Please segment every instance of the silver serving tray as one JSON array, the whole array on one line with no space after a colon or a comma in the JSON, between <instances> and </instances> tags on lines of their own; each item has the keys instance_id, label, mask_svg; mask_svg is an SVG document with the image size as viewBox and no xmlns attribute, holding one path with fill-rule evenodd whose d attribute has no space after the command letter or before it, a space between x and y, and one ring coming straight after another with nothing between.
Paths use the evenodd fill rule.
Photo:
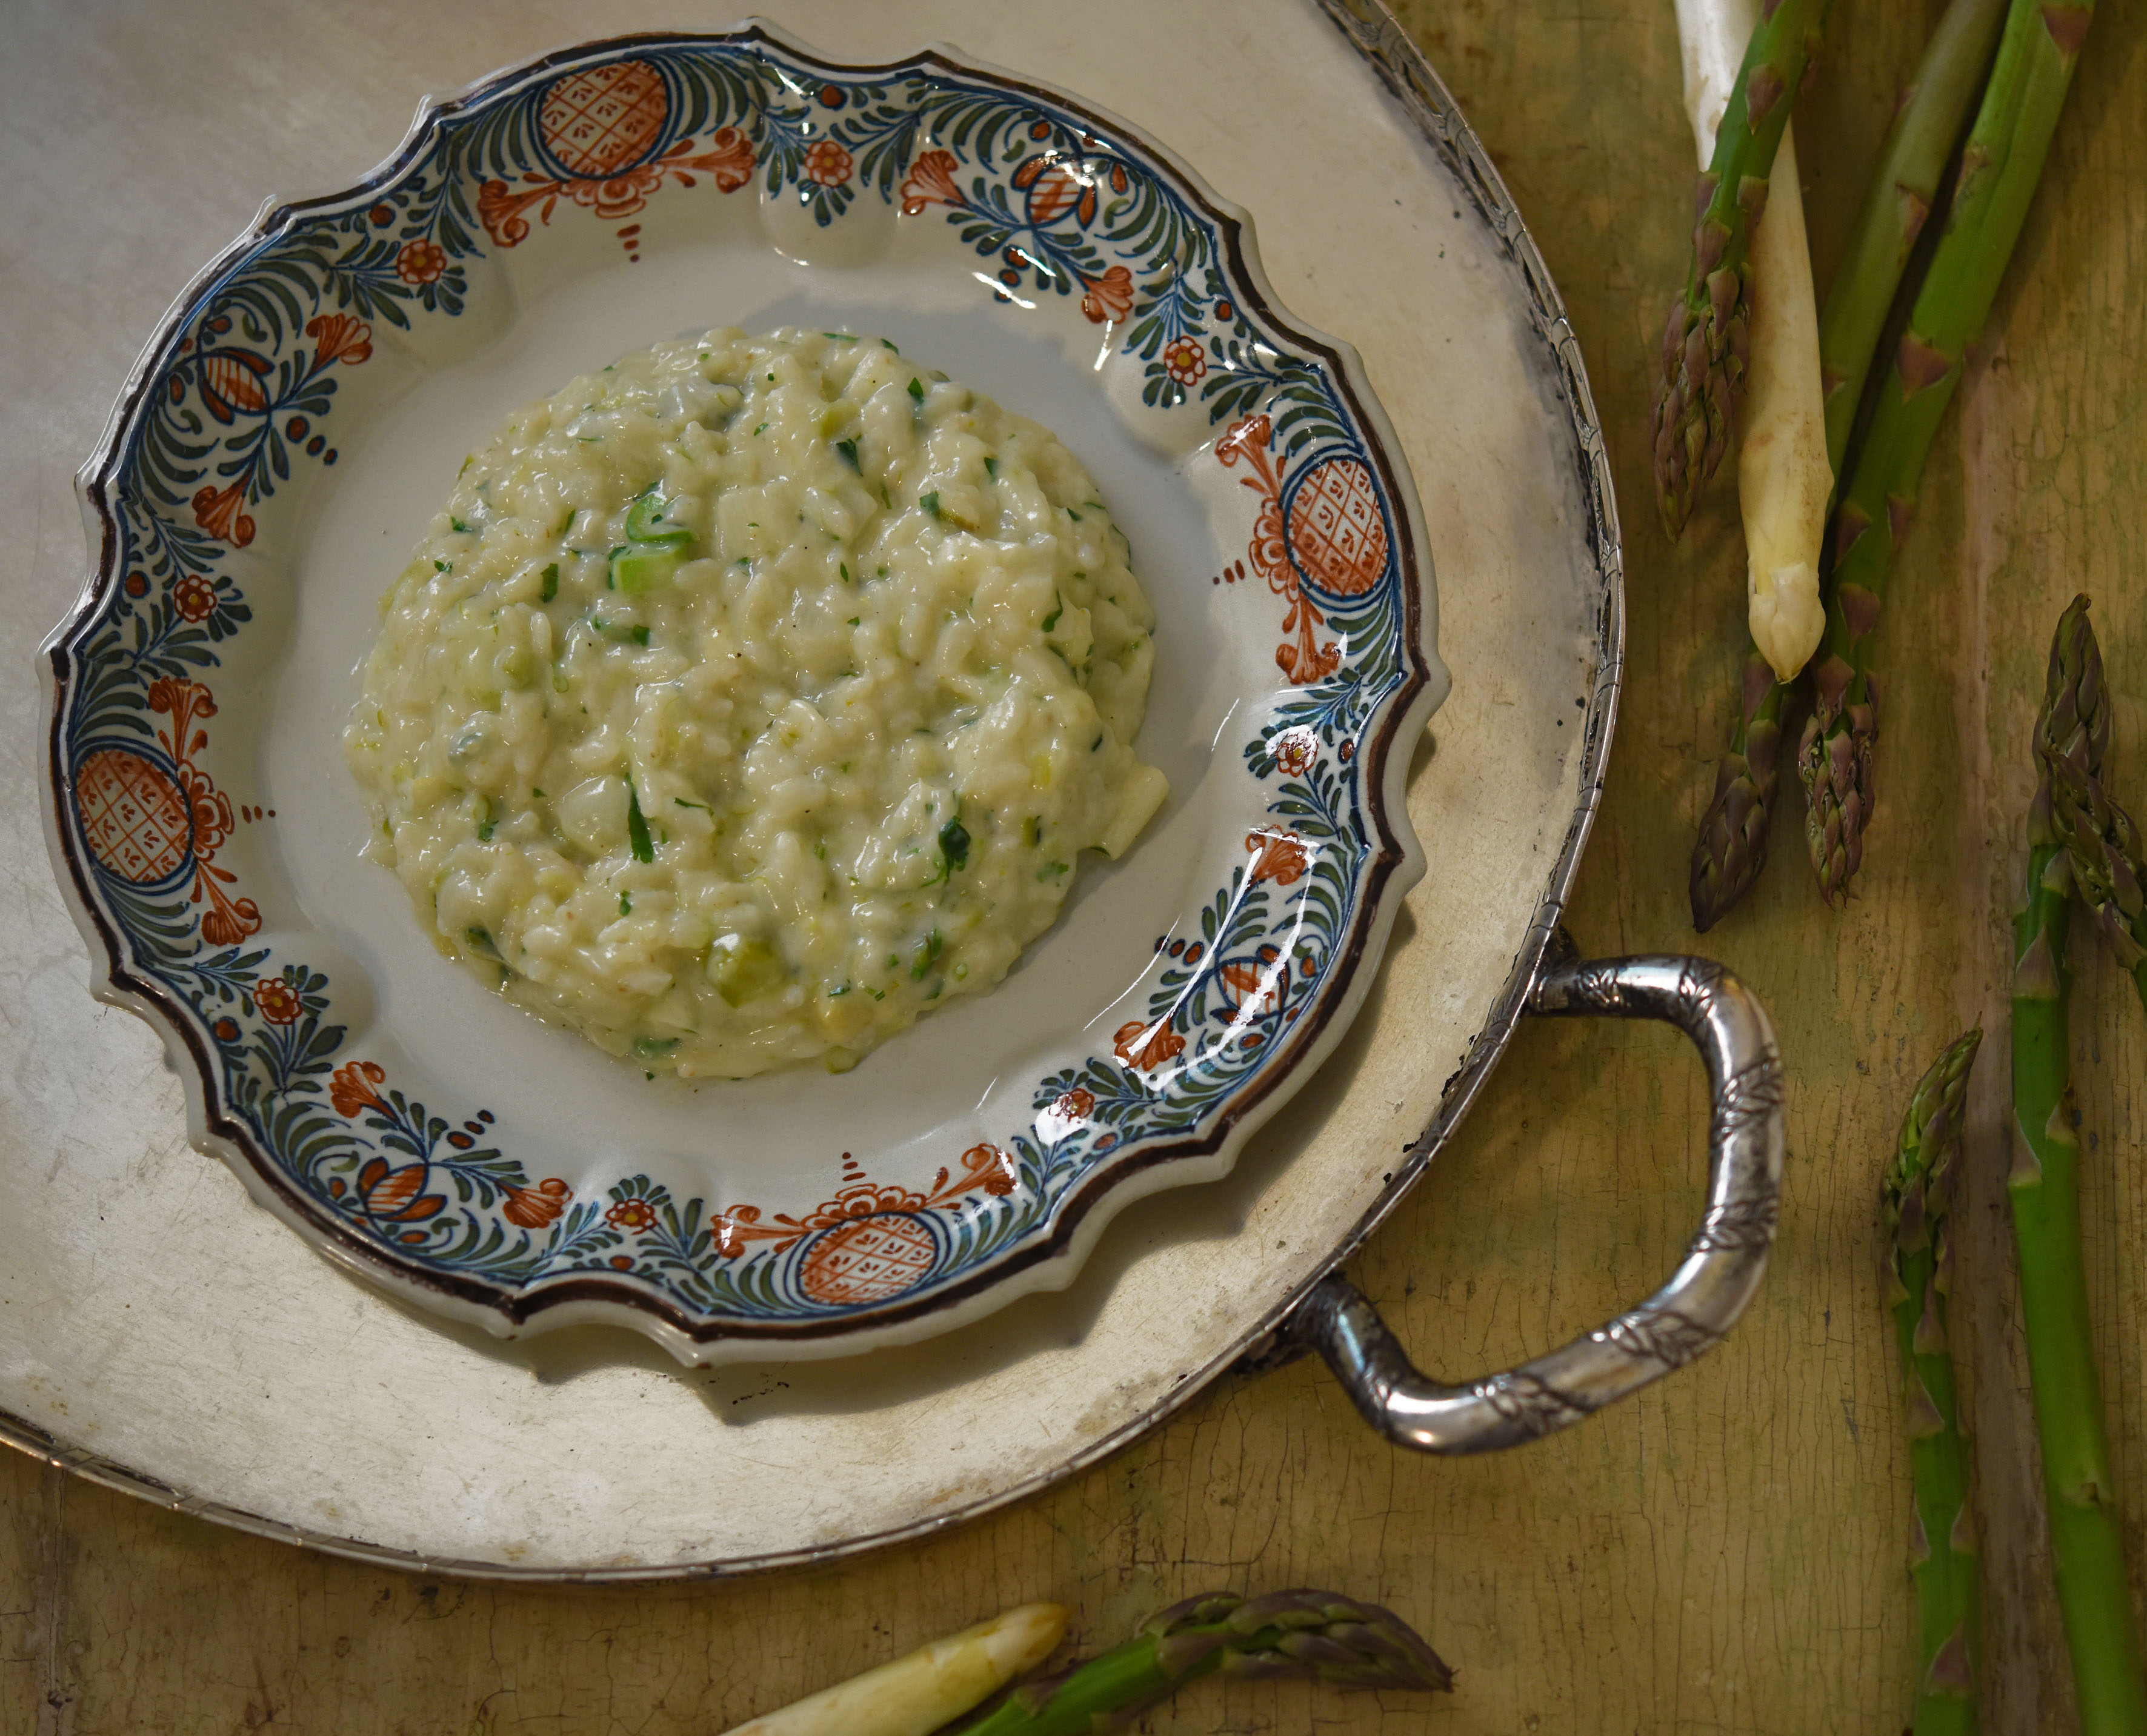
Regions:
<instances>
[{"instance_id":1,"label":"silver serving tray","mask_svg":"<svg viewBox=\"0 0 2147 1736\"><path fill-rule=\"evenodd\" d=\"M1023 8L787 6L776 22L834 58L889 59L932 38L1081 92L1172 143L1222 194L1255 211L1271 277L1307 319L1355 338L1416 475L1441 581L1442 636L1457 685L1412 773L1408 806L1428 857L1359 1025L1315 1081L1249 1144L1229 1178L1129 1213L1106 1233L1078 1280L928 1344L811 1367L740 1365L682 1375L653 1347L595 1328L514 1347L416 1315L328 1268L184 1141L182 1096L146 1028L96 1008L81 991L81 953L18 801L0 888L25 959L15 1064L0 1085L0 1151L13 1206L0 1233L0 1436L108 1484L229 1523L369 1560L501 1577L617 1580L747 1572L846 1554L973 1518L1094 1463L1169 1414L1225 1369L1319 1348L1372 1421L1408 1445L1460 1452L1534 1438L1675 1368L1719 1338L1755 1288L1771 1238L1781 1153L1779 1068L1763 1011L1713 966L1683 959L1582 965L1552 949L1600 788L1620 680L1623 577L1608 465L1575 342L1527 230L1444 88L1372 0L1246 0L1195 82L1171 58L1134 53L1150 9L1101 0L1048 44ZM1666 1017L1700 1043L1715 1090L1709 1208L1689 1258L1657 1297L1529 1368L1446 1388L1419 1378L1337 1268L1424 1172L1527 1011ZM143 197L139 231L158 246L188 247L183 217ZM26 641L54 618L65 588L57 581L13 608ZM394 88L386 48L342 76ZM156 116L117 117L147 150ZM208 1264L211 1248L240 1249L241 1275Z\"/></svg>"}]
</instances>

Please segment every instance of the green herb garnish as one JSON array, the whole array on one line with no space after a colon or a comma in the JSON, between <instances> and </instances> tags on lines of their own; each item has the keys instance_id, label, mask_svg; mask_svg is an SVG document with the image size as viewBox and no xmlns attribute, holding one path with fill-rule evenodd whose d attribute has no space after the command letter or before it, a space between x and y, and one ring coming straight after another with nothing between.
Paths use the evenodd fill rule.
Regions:
<instances>
[{"instance_id":1,"label":"green herb garnish","mask_svg":"<svg viewBox=\"0 0 2147 1736\"><path fill-rule=\"evenodd\" d=\"M939 829L938 843L948 873L960 870L965 867L971 841L970 836L958 818L951 819Z\"/></svg>"},{"instance_id":2,"label":"green herb garnish","mask_svg":"<svg viewBox=\"0 0 2147 1736\"><path fill-rule=\"evenodd\" d=\"M923 981L940 955L943 946L943 938L939 930L934 928L913 949L910 974L913 981Z\"/></svg>"}]
</instances>

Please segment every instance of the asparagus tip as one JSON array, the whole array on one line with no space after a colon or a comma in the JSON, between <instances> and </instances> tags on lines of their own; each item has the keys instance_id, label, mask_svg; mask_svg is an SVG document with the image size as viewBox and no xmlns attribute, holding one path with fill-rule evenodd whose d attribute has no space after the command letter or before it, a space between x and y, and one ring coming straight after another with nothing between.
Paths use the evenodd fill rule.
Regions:
<instances>
[{"instance_id":1,"label":"asparagus tip","mask_svg":"<svg viewBox=\"0 0 2147 1736\"><path fill-rule=\"evenodd\" d=\"M2056 757L2068 759L2093 777L2099 776L2110 737L2111 712L2105 691L2102 657L2089 614L2092 600L2084 593L2076 595L2060 618L2052 638L2043 704L2036 722L2034 742L2038 759Z\"/></svg>"}]
</instances>

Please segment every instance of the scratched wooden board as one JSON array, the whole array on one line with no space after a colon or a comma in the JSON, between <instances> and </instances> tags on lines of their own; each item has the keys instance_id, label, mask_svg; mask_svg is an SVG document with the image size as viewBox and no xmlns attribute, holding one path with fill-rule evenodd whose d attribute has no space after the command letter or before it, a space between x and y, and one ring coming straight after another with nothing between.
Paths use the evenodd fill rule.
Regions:
<instances>
[{"instance_id":1,"label":"scratched wooden board","mask_svg":"<svg viewBox=\"0 0 2147 1736\"><path fill-rule=\"evenodd\" d=\"M710 1732L1018 1600L1063 1599L1087 1644L1109 1643L1159 1604L1198 1589L1327 1583L1393 1603L1461 1668L1450 1702L1209 1682L1147 1719L1151 1731L1876 1731L1899 1723L1908 1667L1907 1474L1880 1298L1874 1175L1910 1082L1953 1031L1979 1018L1998 1040L1981 1071L1961 1263L1992 1598L1991 1728L2059 1732L2073 1721L2047 1568L2004 1206L2005 926L2020 863L2025 738L2050 623L2075 588L2094 591L2118 703L2114 783L2147 805L2147 193L2141 21L2111 7L2098 19L2045 182L1963 401L1942 432L1887 620L1880 809L1857 899L1829 914L1812 893L1791 803L1766 883L1704 943L1769 999L1789 1063L1791 1168L1769 1283L1734 1339L1703 1363L1573 1432L1519 1453L1457 1463L1404 1457L1373 1438L1316 1367L1220 1384L1169 1426L1095 1471L995 1519L841 1568L735 1585L597 1592L463 1584L359 1567L221 1530L0 1454L0 1729L102 1735L124 1731ZM1592 952L1685 948L1684 854L1726 716L1742 558L1724 488L1674 551L1654 523L1642 422L1665 298L1682 270L1690 164L1669 0L1414 0L1404 14L1507 176L1573 310L1616 462L1630 582L1628 687L1609 791L1571 916ZM1426 1367L1460 1375L1544 1351L1652 1286L1674 1263L1699 1199L1703 1082L1679 1039L1646 1028L1527 1027L1442 1162L1354 1268ZM78 83L24 86L8 132L18 213L0 294L82 297L78 350L103 402L171 285L130 282L123 241L52 196L65 170L31 142L83 128L160 67L220 102L295 101L251 81L245 40L163 25L149 44L83 40L53 5L8 13L12 64L66 66ZM2083 935L2075 1048L2089 1153L2089 1261L2124 1505L2146 1514L2143 1123L2147 1018ZM1839 0L1827 63L1799 114L1809 222L1822 292L1893 99L1939 7ZM278 13L278 28L326 55L387 23L315 4ZM223 188L178 189L203 214L203 253L248 215ZM513 40L567 41L585 27L563 5L527 9ZM1151 48L1197 58L1205 21L1187 11ZM62 353L14 377L78 394ZM649 8L646 26L727 23L706 8ZM438 23L475 72L503 57ZM70 524L38 538L72 562Z\"/></svg>"}]
</instances>

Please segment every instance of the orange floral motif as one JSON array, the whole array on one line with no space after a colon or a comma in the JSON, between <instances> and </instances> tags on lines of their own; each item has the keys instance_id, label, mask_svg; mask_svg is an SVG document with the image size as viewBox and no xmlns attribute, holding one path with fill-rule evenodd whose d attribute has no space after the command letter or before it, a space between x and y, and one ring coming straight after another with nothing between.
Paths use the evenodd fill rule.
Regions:
<instances>
[{"instance_id":1,"label":"orange floral motif","mask_svg":"<svg viewBox=\"0 0 2147 1736\"><path fill-rule=\"evenodd\" d=\"M1093 223L1099 208L1095 178L1062 159L1048 154L1030 159L1018 168L1011 178L1013 187L1028 193L1028 214L1033 223L1045 227L1069 208L1073 208L1077 220L1084 228Z\"/></svg>"},{"instance_id":2,"label":"orange floral motif","mask_svg":"<svg viewBox=\"0 0 2147 1736\"><path fill-rule=\"evenodd\" d=\"M1263 828L1248 833L1244 847L1256 857L1249 874L1254 882L1269 878L1279 885L1290 885L1305 873L1308 863L1307 853L1299 835L1279 828Z\"/></svg>"},{"instance_id":3,"label":"orange floral motif","mask_svg":"<svg viewBox=\"0 0 2147 1736\"><path fill-rule=\"evenodd\" d=\"M966 208L967 203L954 178L958 163L951 152L936 148L919 154L901 186L901 211L906 216L919 216L929 204L937 203L957 208Z\"/></svg>"},{"instance_id":4,"label":"orange floral motif","mask_svg":"<svg viewBox=\"0 0 2147 1736\"><path fill-rule=\"evenodd\" d=\"M286 1025L296 1023L304 1010L299 996L292 985L281 977L258 978L251 994L257 1010L272 1024Z\"/></svg>"},{"instance_id":5,"label":"orange floral motif","mask_svg":"<svg viewBox=\"0 0 2147 1736\"><path fill-rule=\"evenodd\" d=\"M1136 1020L1120 1027L1114 1038L1114 1049L1123 1063L1143 1070L1152 1070L1167 1063L1184 1050L1184 1039L1171 1029L1166 1020L1150 1028Z\"/></svg>"},{"instance_id":6,"label":"orange floral motif","mask_svg":"<svg viewBox=\"0 0 2147 1736\"><path fill-rule=\"evenodd\" d=\"M385 1069L377 1063L362 1060L351 1062L334 1070L331 1081L331 1102L338 1113L352 1120L370 1109L386 1113L388 1106L373 1088L385 1081Z\"/></svg>"},{"instance_id":7,"label":"orange floral motif","mask_svg":"<svg viewBox=\"0 0 2147 1736\"><path fill-rule=\"evenodd\" d=\"M1063 1093L1038 1114L1033 1124L1037 1138L1046 1144L1054 1144L1087 1122L1094 1109L1096 1100L1093 1093L1078 1086Z\"/></svg>"},{"instance_id":8,"label":"orange floral motif","mask_svg":"<svg viewBox=\"0 0 2147 1736\"><path fill-rule=\"evenodd\" d=\"M234 815L228 796L217 790L207 775L192 766L181 766L179 778L189 811L198 854L220 847L234 828Z\"/></svg>"},{"instance_id":9,"label":"orange floral motif","mask_svg":"<svg viewBox=\"0 0 2147 1736\"><path fill-rule=\"evenodd\" d=\"M1234 468L1243 459L1253 473L1239 479L1259 497L1260 505L1246 558L1267 580L1271 591L1288 603L1282 631L1296 638L1284 640L1276 649L1276 663L1289 682L1303 686L1324 678L1339 667L1341 654L1333 641L1321 647L1315 635L1325 621L1301 589L1287 550L1281 498L1281 478L1269 448L1273 431L1269 417L1261 413L1234 422L1216 444L1216 457L1225 468Z\"/></svg>"},{"instance_id":10,"label":"orange floral motif","mask_svg":"<svg viewBox=\"0 0 2147 1736\"><path fill-rule=\"evenodd\" d=\"M260 382L273 370L268 358L245 349L225 348L203 352L198 377L204 405L218 422L229 425L238 413L258 414L268 408L268 397Z\"/></svg>"},{"instance_id":11,"label":"orange floral motif","mask_svg":"<svg viewBox=\"0 0 2147 1736\"><path fill-rule=\"evenodd\" d=\"M851 152L833 138L815 141L807 150L803 166L805 176L819 185L831 188L840 186L849 179L853 164Z\"/></svg>"},{"instance_id":12,"label":"orange floral motif","mask_svg":"<svg viewBox=\"0 0 2147 1736\"><path fill-rule=\"evenodd\" d=\"M152 682L147 696L150 712L171 717L169 730L159 729L158 737L175 765L178 787L188 809L192 829L195 876L189 902L198 903L207 896L210 907L202 923L202 935L210 945L231 947L260 928L261 917L254 900L230 897L224 890L237 877L214 863L214 853L234 830L235 818L228 798L216 789L210 777L193 764L193 758L207 746L207 732L196 728L197 721L216 715L217 708L209 688L187 678L166 677Z\"/></svg>"},{"instance_id":13,"label":"orange floral motif","mask_svg":"<svg viewBox=\"0 0 2147 1736\"><path fill-rule=\"evenodd\" d=\"M1289 974L1289 966L1276 947L1267 944L1258 950L1258 967L1231 961L1219 967L1219 974L1237 994L1240 1012L1248 1002L1257 998L1262 1013L1273 1013L1280 1004L1282 993Z\"/></svg>"},{"instance_id":14,"label":"orange floral motif","mask_svg":"<svg viewBox=\"0 0 2147 1736\"><path fill-rule=\"evenodd\" d=\"M988 1142L974 1144L962 1153L959 1176L942 1167L928 1191L921 1192L866 1181L853 1182L802 1218L778 1213L765 1223L760 1208L748 1204L720 1210L711 1220L717 1253L726 1258L737 1257L751 1241L772 1241L781 1253L807 1236L867 1218L909 1217L980 1190L994 1197L1006 1197L1018 1186L1018 1167L1011 1154Z\"/></svg>"},{"instance_id":15,"label":"orange floral motif","mask_svg":"<svg viewBox=\"0 0 2147 1736\"><path fill-rule=\"evenodd\" d=\"M1130 271L1124 264L1113 265L1099 278L1084 280L1086 291L1081 300L1082 312L1090 322L1099 323L1124 320L1131 313L1134 288Z\"/></svg>"},{"instance_id":16,"label":"orange floral motif","mask_svg":"<svg viewBox=\"0 0 2147 1736\"><path fill-rule=\"evenodd\" d=\"M240 548L250 544L255 534L255 522L241 510L244 502L244 484L239 482L219 491L207 484L195 493L191 500L198 526L212 536Z\"/></svg>"},{"instance_id":17,"label":"orange floral motif","mask_svg":"<svg viewBox=\"0 0 2147 1736\"><path fill-rule=\"evenodd\" d=\"M173 607L183 618L191 623L198 623L206 619L215 612L218 599L213 583L206 578L198 575L184 575L173 586Z\"/></svg>"},{"instance_id":18,"label":"orange floral motif","mask_svg":"<svg viewBox=\"0 0 2147 1736\"><path fill-rule=\"evenodd\" d=\"M1272 741L1272 752L1275 765L1285 776L1299 777L1310 768L1318 757L1318 741L1310 729L1299 726L1281 732Z\"/></svg>"},{"instance_id":19,"label":"orange floral motif","mask_svg":"<svg viewBox=\"0 0 2147 1736\"><path fill-rule=\"evenodd\" d=\"M397 255L397 275L410 286L419 287L437 282L443 273L448 262L445 250L429 239L421 238L408 243Z\"/></svg>"},{"instance_id":20,"label":"orange floral motif","mask_svg":"<svg viewBox=\"0 0 2147 1736\"><path fill-rule=\"evenodd\" d=\"M548 1178L533 1187L508 1188L503 1212L508 1220L519 1227L534 1230L548 1225L558 1218L572 1197L572 1188L561 1178Z\"/></svg>"},{"instance_id":21,"label":"orange floral motif","mask_svg":"<svg viewBox=\"0 0 2147 1736\"><path fill-rule=\"evenodd\" d=\"M390 1221L421 1222L437 1215L448 1204L444 1196L423 1193L429 1166L423 1161L393 1169L386 1159L375 1156L359 1169L356 1186L369 1215Z\"/></svg>"},{"instance_id":22,"label":"orange floral motif","mask_svg":"<svg viewBox=\"0 0 2147 1736\"><path fill-rule=\"evenodd\" d=\"M1181 337L1164 347L1161 356L1169 377L1180 386L1189 388L1198 383L1207 371L1207 359L1201 344L1192 337Z\"/></svg>"},{"instance_id":23,"label":"orange floral motif","mask_svg":"<svg viewBox=\"0 0 2147 1736\"><path fill-rule=\"evenodd\" d=\"M307 323L305 333L318 342L314 368L323 368L337 361L353 367L368 360L372 353L370 324L348 314L318 315Z\"/></svg>"},{"instance_id":24,"label":"orange floral motif","mask_svg":"<svg viewBox=\"0 0 2147 1736\"><path fill-rule=\"evenodd\" d=\"M749 182L756 162L750 141L736 127L724 126L709 138L708 149L695 153L693 139L683 139L655 160L612 174L558 180L532 172L519 191L502 180L487 180L479 187L478 218L493 241L500 248L513 248L528 238L531 228L523 213L538 206L539 221L548 225L561 194L608 221L639 211L668 177L675 177L682 186L693 187L697 174L708 174L721 193L734 192Z\"/></svg>"},{"instance_id":25,"label":"orange floral motif","mask_svg":"<svg viewBox=\"0 0 2147 1736\"><path fill-rule=\"evenodd\" d=\"M968 1174L977 1178L978 1183L988 1195L1002 1198L1010 1195L1017 1184L1018 1172L1013 1158L998 1146L983 1143L965 1151L963 1160Z\"/></svg>"},{"instance_id":26,"label":"orange floral motif","mask_svg":"<svg viewBox=\"0 0 2147 1736\"><path fill-rule=\"evenodd\" d=\"M637 1234L655 1227L658 1221L654 1208L647 1199L634 1198L619 1201L608 1208L605 1214L605 1221L614 1228Z\"/></svg>"}]
</instances>

